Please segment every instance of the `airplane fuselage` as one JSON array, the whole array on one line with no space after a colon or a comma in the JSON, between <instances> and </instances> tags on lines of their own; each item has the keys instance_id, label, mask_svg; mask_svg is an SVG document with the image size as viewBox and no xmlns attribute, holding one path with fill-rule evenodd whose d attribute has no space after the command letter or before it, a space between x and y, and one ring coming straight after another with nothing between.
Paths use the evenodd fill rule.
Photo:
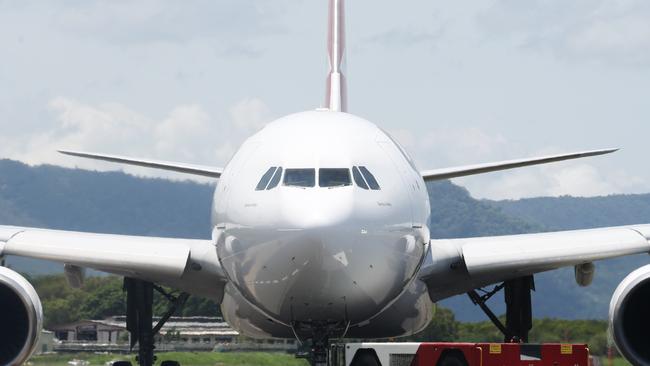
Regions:
<instances>
[{"instance_id":1,"label":"airplane fuselage","mask_svg":"<svg viewBox=\"0 0 650 366\"><path fill-rule=\"evenodd\" d=\"M276 120L245 141L224 170L214 196L213 219L213 235L221 264L229 280L226 296L233 297L232 301L223 300L222 311L231 324L250 323L239 327L244 333L255 336L292 336L288 331L324 324L360 325L370 321L399 298L411 284L428 248L430 207L425 183L409 157L388 134L364 119L345 113L318 110L295 114ZM261 320L272 327L255 324Z\"/></svg>"}]
</instances>

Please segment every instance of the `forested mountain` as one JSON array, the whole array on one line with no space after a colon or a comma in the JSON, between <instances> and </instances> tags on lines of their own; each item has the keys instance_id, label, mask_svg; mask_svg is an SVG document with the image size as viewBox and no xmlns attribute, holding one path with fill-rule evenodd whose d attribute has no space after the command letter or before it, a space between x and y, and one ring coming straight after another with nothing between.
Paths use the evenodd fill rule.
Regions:
<instances>
[{"instance_id":1,"label":"forested mountain","mask_svg":"<svg viewBox=\"0 0 650 366\"><path fill-rule=\"evenodd\" d=\"M588 198L567 196L557 197L545 197L516 200L492 201L484 201L484 203L499 208L505 213L511 216L518 217L530 223L534 223L545 230L565 230L616 225L623 225L643 223L650 223L650 194L631 194L629 195L614 195Z\"/></svg>"},{"instance_id":2,"label":"forested mountain","mask_svg":"<svg viewBox=\"0 0 650 366\"><path fill-rule=\"evenodd\" d=\"M0 160L0 225L23 225L72 230L125 234L199 238L208 238L210 234L210 208L214 186L186 181L173 181L162 179L140 178L117 172L97 172L48 166L31 167L15 161ZM473 199L468 191L447 181L427 185L433 208L431 230L433 238L446 238L520 233L562 229L650 222L650 195L620 196L589 198L548 198L514 201L481 201ZM647 255L604 262L597 264L596 280L591 287L584 289L575 285L571 268L536 276L537 292L534 296L534 315L569 318L605 318L610 296L618 282L630 271L647 262ZM34 275L61 271L61 265L10 257L7 262L16 269ZM483 320L484 316L464 295L442 303L452 308L459 320Z\"/></svg>"},{"instance_id":3,"label":"forested mountain","mask_svg":"<svg viewBox=\"0 0 650 366\"><path fill-rule=\"evenodd\" d=\"M441 181L427 184L431 206L431 223L430 227L432 238L450 238L516 234L541 231L541 226L529 223L514 216L507 215L498 208L494 207L490 202L484 202L473 199L465 188L455 185L448 181Z\"/></svg>"},{"instance_id":4,"label":"forested mountain","mask_svg":"<svg viewBox=\"0 0 650 366\"><path fill-rule=\"evenodd\" d=\"M121 234L200 238L210 238L210 208L213 189L210 185L160 179L144 179L118 172L97 172L48 166L31 167L12 160L0 160L0 225L32 226L59 229ZM9 257L8 262L19 270L34 274L50 273L63 267L52 263Z\"/></svg>"}]
</instances>

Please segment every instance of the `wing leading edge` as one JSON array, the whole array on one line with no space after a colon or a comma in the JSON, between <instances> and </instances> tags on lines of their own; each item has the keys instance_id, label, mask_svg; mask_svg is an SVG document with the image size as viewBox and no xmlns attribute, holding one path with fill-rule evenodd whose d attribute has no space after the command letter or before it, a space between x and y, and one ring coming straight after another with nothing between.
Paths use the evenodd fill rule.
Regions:
<instances>
[{"instance_id":1,"label":"wing leading edge","mask_svg":"<svg viewBox=\"0 0 650 366\"><path fill-rule=\"evenodd\" d=\"M216 286L220 282L225 285L226 280L217 258L213 242L209 240L183 239L103 234L7 226L0 226L0 255L18 256L45 260L94 269L114 274L146 280L167 285L195 294L219 300L223 293L223 286Z\"/></svg>"},{"instance_id":2,"label":"wing leading edge","mask_svg":"<svg viewBox=\"0 0 650 366\"><path fill-rule=\"evenodd\" d=\"M594 150L532 158L520 159L480 164L430 170L422 171L421 174L425 181L430 181L447 179L496 171L516 168L533 165L543 164L567 160L607 154L617 151L619 149L602 149L600 150Z\"/></svg>"},{"instance_id":3,"label":"wing leading edge","mask_svg":"<svg viewBox=\"0 0 650 366\"><path fill-rule=\"evenodd\" d=\"M172 162L148 159L139 159L115 155L104 154L84 152L65 150L59 150L57 151L63 154L78 157L112 162L166 170L210 177L214 178L218 178L221 176L223 169L213 167L198 165Z\"/></svg>"},{"instance_id":4,"label":"wing leading edge","mask_svg":"<svg viewBox=\"0 0 650 366\"><path fill-rule=\"evenodd\" d=\"M441 240L432 240L430 253L421 270L419 277L427 284L430 295L434 301L447 297L466 292L472 289L514 278L568 266L573 266L599 260L635 254L650 253L650 224L642 225L532 234Z\"/></svg>"}]
</instances>

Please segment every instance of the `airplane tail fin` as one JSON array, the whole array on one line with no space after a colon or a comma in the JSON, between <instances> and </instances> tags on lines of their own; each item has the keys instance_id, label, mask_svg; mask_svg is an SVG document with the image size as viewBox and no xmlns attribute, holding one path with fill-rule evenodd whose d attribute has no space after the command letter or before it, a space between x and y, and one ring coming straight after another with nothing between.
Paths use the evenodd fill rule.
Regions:
<instances>
[{"instance_id":1,"label":"airplane tail fin","mask_svg":"<svg viewBox=\"0 0 650 366\"><path fill-rule=\"evenodd\" d=\"M343 72L345 49L345 33L344 0L329 0L328 40L328 48L329 70L327 80L326 99L325 106L333 111L338 111L347 112L346 80Z\"/></svg>"}]
</instances>

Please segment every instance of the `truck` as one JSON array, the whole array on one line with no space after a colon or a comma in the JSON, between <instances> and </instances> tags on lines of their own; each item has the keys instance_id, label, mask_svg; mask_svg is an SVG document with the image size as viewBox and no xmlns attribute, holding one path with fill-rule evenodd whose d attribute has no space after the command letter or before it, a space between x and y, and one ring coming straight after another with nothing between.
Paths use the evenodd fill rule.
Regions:
<instances>
[{"instance_id":1,"label":"truck","mask_svg":"<svg viewBox=\"0 0 650 366\"><path fill-rule=\"evenodd\" d=\"M328 366L590 366L589 350L586 344L569 344L553 343L537 344L515 343L471 343L402 342L398 343L347 343L331 345Z\"/></svg>"}]
</instances>

